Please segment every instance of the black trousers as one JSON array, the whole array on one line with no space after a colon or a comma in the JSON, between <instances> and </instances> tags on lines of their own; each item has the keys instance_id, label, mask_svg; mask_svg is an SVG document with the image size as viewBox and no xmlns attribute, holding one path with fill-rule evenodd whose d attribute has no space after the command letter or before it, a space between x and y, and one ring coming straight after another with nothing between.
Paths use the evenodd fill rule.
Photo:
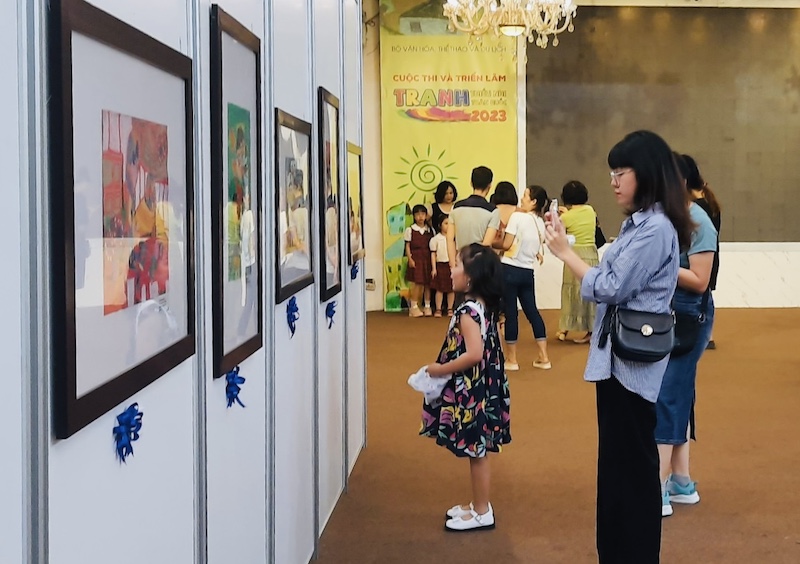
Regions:
<instances>
[{"instance_id":1,"label":"black trousers","mask_svg":"<svg viewBox=\"0 0 800 564\"><path fill-rule=\"evenodd\" d=\"M598 458L597 515L597 547L600 564L658 564L660 555L661 529L661 498L658 453L654 437L656 417L654 404L627 390L613 377L608 380L597 382L596 387L599 439Z\"/></svg>"}]
</instances>

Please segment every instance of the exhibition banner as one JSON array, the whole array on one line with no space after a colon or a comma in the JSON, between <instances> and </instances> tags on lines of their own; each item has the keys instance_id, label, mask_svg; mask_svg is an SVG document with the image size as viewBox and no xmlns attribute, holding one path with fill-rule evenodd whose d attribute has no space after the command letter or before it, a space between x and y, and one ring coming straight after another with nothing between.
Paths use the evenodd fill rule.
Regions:
<instances>
[{"instance_id":1,"label":"exhibition banner","mask_svg":"<svg viewBox=\"0 0 800 564\"><path fill-rule=\"evenodd\" d=\"M431 204L439 182L449 180L457 187L459 200L471 194L470 175L474 167L483 165L493 169L495 182L506 180L517 183L517 87L515 50L516 42L511 38L486 37L478 41L462 34L449 33L441 11L442 1L422 3L398 13L402 0L382 1L381 50L381 89L384 271L385 311L400 311L404 306L409 291L405 279L404 230L412 224L411 208L416 204Z\"/></svg>"}]
</instances>

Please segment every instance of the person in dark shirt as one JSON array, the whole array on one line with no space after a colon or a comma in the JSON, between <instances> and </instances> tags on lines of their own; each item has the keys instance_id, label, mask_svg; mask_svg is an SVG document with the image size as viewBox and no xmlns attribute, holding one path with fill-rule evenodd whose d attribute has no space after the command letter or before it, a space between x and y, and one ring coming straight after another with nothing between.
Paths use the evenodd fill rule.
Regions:
<instances>
[{"instance_id":1,"label":"person in dark shirt","mask_svg":"<svg viewBox=\"0 0 800 564\"><path fill-rule=\"evenodd\" d=\"M707 213L718 233L718 238L716 251L713 262L709 287L712 291L716 289L717 278L719 269L719 236L721 224L721 207L714 193L705 181L700 173L699 169L695 160L690 155L682 155L690 171L689 178L687 178L687 187L691 190L691 195L695 202ZM709 349L715 349L716 345L712 335L707 347Z\"/></svg>"}]
</instances>

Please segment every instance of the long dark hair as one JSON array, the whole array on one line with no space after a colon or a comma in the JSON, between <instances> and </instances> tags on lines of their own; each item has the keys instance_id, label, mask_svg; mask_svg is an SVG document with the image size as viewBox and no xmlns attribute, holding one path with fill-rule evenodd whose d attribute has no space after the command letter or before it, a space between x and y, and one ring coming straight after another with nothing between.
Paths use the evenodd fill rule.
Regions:
<instances>
[{"instance_id":1,"label":"long dark hair","mask_svg":"<svg viewBox=\"0 0 800 564\"><path fill-rule=\"evenodd\" d=\"M694 158L686 154L681 155L686 167L686 173L685 178L687 182L687 188L690 190L696 190L701 192L708 203L711 210L711 215L715 217L719 216L721 211L721 207L718 200L715 195L701 175L699 168Z\"/></svg>"},{"instance_id":2,"label":"long dark hair","mask_svg":"<svg viewBox=\"0 0 800 564\"><path fill-rule=\"evenodd\" d=\"M529 198L536 203L535 213L544 218L544 213L548 211L550 200L545 188L539 185L531 185L526 188L529 192Z\"/></svg>"},{"instance_id":3,"label":"long dark hair","mask_svg":"<svg viewBox=\"0 0 800 564\"><path fill-rule=\"evenodd\" d=\"M496 314L500 311L503 291L503 278L500 258L491 248L477 243L473 243L464 247L459 251L464 270L470 281L470 287L467 293L480 298L484 301L489 312Z\"/></svg>"},{"instance_id":4,"label":"long dark hair","mask_svg":"<svg viewBox=\"0 0 800 564\"><path fill-rule=\"evenodd\" d=\"M674 155L668 144L658 135L649 131L641 130L630 133L612 148L608 155L608 164L611 169L628 168L633 169L637 182L637 188L634 197L634 204L637 210L652 208L656 203L660 203L665 214L670 220L677 232L681 249L688 249L691 243L691 236L695 227L690 217L687 204L688 195L685 189Z\"/></svg>"},{"instance_id":5,"label":"long dark hair","mask_svg":"<svg viewBox=\"0 0 800 564\"><path fill-rule=\"evenodd\" d=\"M457 201L458 192L454 184L448 180L444 180L439 183L437 187L434 195L434 199L436 203L443 203L447 192L448 188L451 188L453 192L453 202Z\"/></svg>"}]
</instances>

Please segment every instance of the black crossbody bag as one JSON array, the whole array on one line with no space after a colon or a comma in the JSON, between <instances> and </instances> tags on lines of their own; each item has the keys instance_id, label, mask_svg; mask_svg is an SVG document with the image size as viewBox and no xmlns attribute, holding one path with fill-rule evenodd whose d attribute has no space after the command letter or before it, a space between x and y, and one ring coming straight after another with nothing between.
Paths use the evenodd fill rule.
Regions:
<instances>
[{"instance_id":1,"label":"black crossbody bag","mask_svg":"<svg viewBox=\"0 0 800 564\"><path fill-rule=\"evenodd\" d=\"M675 342L674 328L675 324L675 318L672 313L661 314L624 309L617 306L609 306L603 320L600 337L598 343L599 348L605 348L609 335L611 339L612 350L618 357L626 360L650 363L659 361L672 352Z\"/></svg>"}]
</instances>

